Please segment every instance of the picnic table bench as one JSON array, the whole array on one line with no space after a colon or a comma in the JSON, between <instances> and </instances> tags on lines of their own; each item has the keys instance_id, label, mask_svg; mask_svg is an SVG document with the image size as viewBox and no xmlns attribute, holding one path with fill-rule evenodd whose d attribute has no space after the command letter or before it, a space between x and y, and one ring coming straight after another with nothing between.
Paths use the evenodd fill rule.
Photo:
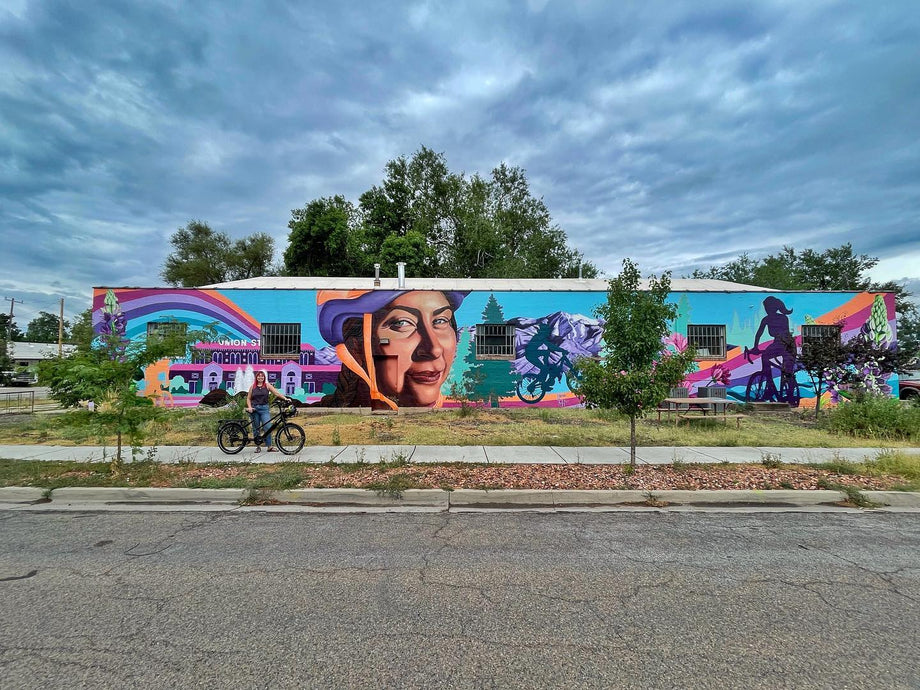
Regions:
<instances>
[{"instance_id":1,"label":"picnic table bench","mask_svg":"<svg viewBox=\"0 0 920 690\"><path fill-rule=\"evenodd\" d=\"M728 414L728 413L708 415L699 413L686 413L677 415L677 423L684 421L688 422L700 420L712 420L721 419L726 425L728 419L734 419L738 428L740 428L740 421L747 416L739 413Z\"/></svg>"}]
</instances>

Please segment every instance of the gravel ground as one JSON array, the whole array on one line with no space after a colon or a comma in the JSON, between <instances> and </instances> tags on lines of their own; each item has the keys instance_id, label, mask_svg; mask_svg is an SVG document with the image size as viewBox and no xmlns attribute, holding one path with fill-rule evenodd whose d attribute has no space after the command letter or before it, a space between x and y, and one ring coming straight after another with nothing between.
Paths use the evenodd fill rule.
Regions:
<instances>
[{"instance_id":1,"label":"gravel ground","mask_svg":"<svg viewBox=\"0 0 920 690\"><path fill-rule=\"evenodd\" d=\"M868 490L885 490L906 484L904 478L892 475L874 475L842 474L806 466L771 468L758 465L734 465L638 466L630 473L628 466L606 465L522 465L497 466L417 465L360 468L335 466L279 466L273 469L265 466L197 467L167 467L155 486L184 486L207 480L266 477L274 472L283 472L288 483L292 483L299 472L300 480L295 486L302 488L327 488L364 487L387 482L400 475L405 488L544 489L626 489L650 490L685 489L792 489L803 490L827 488L828 484L852 486Z\"/></svg>"}]
</instances>

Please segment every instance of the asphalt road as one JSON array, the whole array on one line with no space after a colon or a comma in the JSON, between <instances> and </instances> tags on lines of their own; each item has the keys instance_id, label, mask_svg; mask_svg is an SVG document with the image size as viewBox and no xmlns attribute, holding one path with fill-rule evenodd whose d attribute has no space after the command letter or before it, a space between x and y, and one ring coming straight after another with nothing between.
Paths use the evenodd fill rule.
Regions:
<instances>
[{"instance_id":1,"label":"asphalt road","mask_svg":"<svg viewBox=\"0 0 920 690\"><path fill-rule=\"evenodd\" d=\"M912 514L681 513L471 514L60 513L0 512L0 687L227 688L331 687L346 688L616 688L920 688L920 521Z\"/></svg>"}]
</instances>

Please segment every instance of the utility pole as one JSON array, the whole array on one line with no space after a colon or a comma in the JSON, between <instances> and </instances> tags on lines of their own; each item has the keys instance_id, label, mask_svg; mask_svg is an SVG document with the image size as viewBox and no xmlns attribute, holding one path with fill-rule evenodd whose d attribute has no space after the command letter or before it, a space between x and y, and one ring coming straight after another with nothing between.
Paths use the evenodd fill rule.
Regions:
<instances>
[{"instance_id":1,"label":"utility pole","mask_svg":"<svg viewBox=\"0 0 920 690\"><path fill-rule=\"evenodd\" d=\"M63 334L64 312L64 298L60 298L60 303L59 328L59 336L58 341L59 351L58 355L60 359L63 357L62 347L63 341Z\"/></svg>"},{"instance_id":2,"label":"utility pole","mask_svg":"<svg viewBox=\"0 0 920 690\"><path fill-rule=\"evenodd\" d=\"M16 298L6 297L4 299L10 302L10 307L8 329L7 339L10 343L12 340L13 318L14 316L14 307L15 303L23 304L23 300L17 300Z\"/></svg>"}]
</instances>

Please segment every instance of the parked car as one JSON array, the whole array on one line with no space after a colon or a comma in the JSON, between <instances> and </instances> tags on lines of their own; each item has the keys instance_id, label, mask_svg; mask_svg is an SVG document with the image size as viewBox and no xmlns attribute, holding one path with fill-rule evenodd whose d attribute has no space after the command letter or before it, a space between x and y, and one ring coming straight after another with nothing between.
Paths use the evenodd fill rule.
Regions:
<instances>
[{"instance_id":1,"label":"parked car","mask_svg":"<svg viewBox=\"0 0 920 690\"><path fill-rule=\"evenodd\" d=\"M21 371L13 374L11 378L10 385L17 386L29 386L37 383L37 375L35 372L27 371Z\"/></svg>"},{"instance_id":2,"label":"parked car","mask_svg":"<svg viewBox=\"0 0 920 690\"><path fill-rule=\"evenodd\" d=\"M900 392L899 396L901 400L908 400L915 401L920 399L920 372L913 371L904 376L900 377L899 382Z\"/></svg>"}]
</instances>

